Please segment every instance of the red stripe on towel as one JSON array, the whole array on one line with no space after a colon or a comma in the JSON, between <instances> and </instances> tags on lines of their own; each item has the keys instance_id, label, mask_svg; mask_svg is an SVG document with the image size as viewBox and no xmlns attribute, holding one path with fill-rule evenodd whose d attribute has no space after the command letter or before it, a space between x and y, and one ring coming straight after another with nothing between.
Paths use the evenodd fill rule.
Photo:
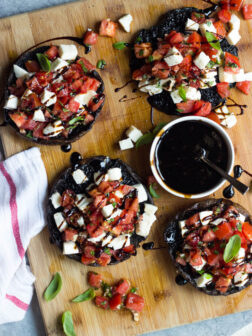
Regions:
<instances>
[{"instance_id":1,"label":"red stripe on towel","mask_svg":"<svg viewBox=\"0 0 252 336\"><path fill-rule=\"evenodd\" d=\"M5 168L3 163L1 163L0 166L0 170L7 181L10 189L10 201L9 201L11 213L12 230L16 241L18 252L22 260L25 254L25 251L22 244L19 228L18 217L17 209L16 196L16 187L13 181L11 176L10 176Z\"/></svg>"},{"instance_id":2,"label":"red stripe on towel","mask_svg":"<svg viewBox=\"0 0 252 336\"><path fill-rule=\"evenodd\" d=\"M10 295L6 294L6 298L16 305L19 308L23 310L27 311L29 307L29 305L19 299L15 296Z\"/></svg>"}]
</instances>

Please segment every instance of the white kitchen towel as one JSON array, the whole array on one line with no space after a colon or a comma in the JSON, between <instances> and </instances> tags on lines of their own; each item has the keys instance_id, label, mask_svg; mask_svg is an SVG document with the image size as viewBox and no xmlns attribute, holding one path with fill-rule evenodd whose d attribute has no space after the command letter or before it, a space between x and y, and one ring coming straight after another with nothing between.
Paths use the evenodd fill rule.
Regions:
<instances>
[{"instance_id":1,"label":"white kitchen towel","mask_svg":"<svg viewBox=\"0 0 252 336\"><path fill-rule=\"evenodd\" d=\"M29 306L32 297L34 277L25 262L25 253L31 239L41 231L45 225L44 206L47 190L47 177L45 169L39 149L35 147L15 155L0 163L0 324L10 322L21 320Z\"/></svg>"}]
</instances>

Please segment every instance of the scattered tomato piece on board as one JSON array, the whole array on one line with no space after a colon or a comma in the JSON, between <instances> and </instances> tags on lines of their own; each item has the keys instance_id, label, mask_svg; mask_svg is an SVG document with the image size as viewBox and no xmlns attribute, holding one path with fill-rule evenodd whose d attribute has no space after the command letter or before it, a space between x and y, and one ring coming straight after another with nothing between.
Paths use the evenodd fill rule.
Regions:
<instances>
[{"instance_id":1,"label":"scattered tomato piece on board","mask_svg":"<svg viewBox=\"0 0 252 336\"><path fill-rule=\"evenodd\" d=\"M104 19L103 21L102 19L99 30L99 35L103 36L114 37L116 32L117 24L109 19Z\"/></svg>"},{"instance_id":2,"label":"scattered tomato piece on board","mask_svg":"<svg viewBox=\"0 0 252 336\"><path fill-rule=\"evenodd\" d=\"M243 6L242 11L244 19L247 20L252 19L252 4L247 4Z\"/></svg>"}]
</instances>

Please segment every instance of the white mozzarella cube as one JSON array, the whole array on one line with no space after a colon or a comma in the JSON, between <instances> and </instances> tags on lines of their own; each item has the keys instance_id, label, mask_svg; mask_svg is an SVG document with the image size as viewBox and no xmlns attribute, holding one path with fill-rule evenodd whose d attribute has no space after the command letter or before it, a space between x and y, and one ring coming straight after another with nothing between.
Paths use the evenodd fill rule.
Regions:
<instances>
[{"instance_id":1,"label":"white mozzarella cube","mask_svg":"<svg viewBox=\"0 0 252 336\"><path fill-rule=\"evenodd\" d=\"M238 272L237 272L234 277L234 283L236 287L240 287L245 285L249 279L249 278L248 274L242 271Z\"/></svg>"},{"instance_id":2,"label":"white mozzarella cube","mask_svg":"<svg viewBox=\"0 0 252 336\"><path fill-rule=\"evenodd\" d=\"M134 126L133 125L131 126L127 129L126 134L133 142L137 142L138 139L143 136L143 133L138 129Z\"/></svg>"},{"instance_id":3,"label":"white mozzarella cube","mask_svg":"<svg viewBox=\"0 0 252 336\"><path fill-rule=\"evenodd\" d=\"M199 100L201 99L201 95L200 91L193 87L189 86L190 87L186 88L186 98L189 100Z\"/></svg>"},{"instance_id":4,"label":"white mozzarella cube","mask_svg":"<svg viewBox=\"0 0 252 336\"><path fill-rule=\"evenodd\" d=\"M232 128L237 123L237 119L235 115L233 114L229 114L231 115L227 115L221 122L221 126L222 125L228 128Z\"/></svg>"},{"instance_id":5,"label":"white mozzarella cube","mask_svg":"<svg viewBox=\"0 0 252 336\"><path fill-rule=\"evenodd\" d=\"M106 218L110 216L111 216L111 215L113 212L114 208L112 204L111 204L104 206L102 209L102 215Z\"/></svg>"},{"instance_id":6,"label":"white mozzarella cube","mask_svg":"<svg viewBox=\"0 0 252 336\"><path fill-rule=\"evenodd\" d=\"M130 245L130 235L128 234L122 234L124 235L120 235L112 240L107 246L115 250L122 249L120 248L126 247Z\"/></svg>"},{"instance_id":7,"label":"white mozzarella cube","mask_svg":"<svg viewBox=\"0 0 252 336\"><path fill-rule=\"evenodd\" d=\"M229 22L231 29L234 30L239 31L240 27L240 20L237 15L233 14L232 13L231 18Z\"/></svg>"},{"instance_id":8,"label":"white mozzarella cube","mask_svg":"<svg viewBox=\"0 0 252 336\"><path fill-rule=\"evenodd\" d=\"M198 266L191 266L197 271L198 271L202 270L204 266L206 263L206 262L202 257L202 264Z\"/></svg>"},{"instance_id":9,"label":"white mozzarella cube","mask_svg":"<svg viewBox=\"0 0 252 336\"><path fill-rule=\"evenodd\" d=\"M59 46L59 55L62 60L75 60L78 55L78 51L75 45L68 45L62 44L60 45Z\"/></svg>"},{"instance_id":10,"label":"white mozzarella cube","mask_svg":"<svg viewBox=\"0 0 252 336\"><path fill-rule=\"evenodd\" d=\"M35 121L44 122L46 121L45 116L42 110L40 108L36 110L35 109L33 116L33 120Z\"/></svg>"},{"instance_id":11,"label":"white mozzarella cube","mask_svg":"<svg viewBox=\"0 0 252 336\"><path fill-rule=\"evenodd\" d=\"M99 242L106 236L106 232L103 232L102 234L97 237L90 238L86 239L90 242L95 244L95 243Z\"/></svg>"},{"instance_id":12,"label":"white mozzarella cube","mask_svg":"<svg viewBox=\"0 0 252 336\"><path fill-rule=\"evenodd\" d=\"M62 124L61 120L56 120L56 121L47 125L43 130L43 134L47 136L52 137L56 136L60 134L64 128L64 126Z\"/></svg>"},{"instance_id":13,"label":"white mozzarella cube","mask_svg":"<svg viewBox=\"0 0 252 336\"><path fill-rule=\"evenodd\" d=\"M92 201L92 198L88 198L83 194L77 194L76 197L76 206L82 211L84 211Z\"/></svg>"},{"instance_id":14,"label":"white mozzarella cube","mask_svg":"<svg viewBox=\"0 0 252 336\"><path fill-rule=\"evenodd\" d=\"M67 241L69 242L64 242L63 245L63 253L64 255L77 254L79 253L79 251L78 247L75 242L71 241Z\"/></svg>"},{"instance_id":15,"label":"white mozzarella cube","mask_svg":"<svg viewBox=\"0 0 252 336\"><path fill-rule=\"evenodd\" d=\"M207 55L202 51L193 61L194 63L198 68L202 70L206 68L207 65L210 61L210 57Z\"/></svg>"},{"instance_id":16,"label":"white mozzarella cube","mask_svg":"<svg viewBox=\"0 0 252 336\"><path fill-rule=\"evenodd\" d=\"M93 176L95 184L98 185L103 181L108 181L108 174L105 174L99 171L97 172L95 172Z\"/></svg>"},{"instance_id":17,"label":"white mozzarella cube","mask_svg":"<svg viewBox=\"0 0 252 336\"><path fill-rule=\"evenodd\" d=\"M26 70L15 64L13 66L13 70L15 74L16 78L29 77L29 73Z\"/></svg>"},{"instance_id":18,"label":"white mozzarella cube","mask_svg":"<svg viewBox=\"0 0 252 336\"><path fill-rule=\"evenodd\" d=\"M106 246L108 244L112 241L113 237L112 235L107 235L102 241L102 247Z\"/></svg>"},{"instance_id":19,"label":"white mozzarella cube","mask_svg":"<svg viewBox=\"0 0 252 336\"><path fill-rule=\"evenodd\" d=\"M176 82L175 78L171 76L171 77L166 78L168 79L164 79L160 80L160 85L163 89L164 87L166 91L172 91L173 87L175 86Z\"/></svg>"},{"instance_id":20,"label":"white mozzarella cube","mask_svg":"<svg viewBox=\"0 0 252 336\"><path fill-rule=\"evenodd\" d=\"M137 194L139 203L143 202L148 200L148 196L146 192L145 187L141 184L137 184L132 186L137 190Z\"/></svg>"},{"instance_id":21,"label":"white mozzarella cube","mask_svg":"<svg viewBox=\"0 0 252 336\"><path fill-rule=\"evenodd\" d=\"M227 34L226 38L229 43L229 44L234 45L236 45L239 41L241 38L241 36L237 30L232 30Z\"/></svg>"},{"instance_id":22,"label":"white mozzarella cube","mask_svg":"<svg viewBox=\"0 0 252 336\"><path fill-rule=\"evenodd\" d=\"M226 105L223 105L223 106L216 109L215 111L218 115L220 119L225 119L226 117L226 115L230 115L231 114Z\"/></svg>"},{"instance_id":23,"label":"white mozzarella cube","mask_svg":"<svg viewBox=\"0 0 252 336\"><path fill-rule=\"evenodd\" d=\"M216 226L226 221L226 219L224 218L218 218L212 221L211 222L212 225L216 225Z\"/></svg>"},{"instance_id":24,"label":"white mozzarella cube","mask_svg":"<svg viewBox=\"0 0 252 336\"><path fill-rule=\"evenodd\" d=\"M55 74L57 77L51 82L54 83L61 83L64 79L62 75L58 76L56 72Z\"/></svg>"},{"instance_id":25,"label":"white mozzarella cube","mask_svg":"<svg viewBox=\"0 0 252 336\"><path fill-rule=\"evenodd\" d=\"M52 204L55 209L59 208L61 205L61 196L59 192L55 192L50 198Z\"/></svg>"},{"instance_id":26,"label":"white mozzarella cube","mask_svg":"<svg viewBox=\"0 0 252 336\"><path fill-rule=\"evenodd\" d=\"M241 82L245 80L245 78L244 69L241 68L238 73L233 75L234 81L237 82Z\"/></svg>"},{"instance_id":27,"label":"white mozzarella cube","mask_svg":"<svg viewBox=\"0 0 252 336\"><path fill-rule=\"evenodd\" d=\"M121 215L122 211L121 209L118 209L114 210L110 217L107 218L107 221L111 221L110 220Z\"/></svg>"},{"instance_id":28,"label":"white mozzarella cube","mask_svg":"<svg viewBox=\"0 0 252 336\"><path fill-rule=\"evenodd\" d=\"M244 76L244 80L247 81L252 81L252 72L247 72L249 73L245 73Z\"/></svg>"},{"instance_id":29,"label":"white mozzarella cube","mask_svg":"<svg viewBox=\"0 0 252 336\"><path fill-rule=\"evenodd\" d=\"M171 92L170 95L175 105L176 104L182 102L183 100L179 93L179 90L175 90Z\"/></svg>"},{"instance_id":30,"label":"white mozzarella cube","mask_svg":"<svg viewBox=\"0 0 252 336\"><path fill-rule=\"evenodd\" d=\"M119 145L121 150L126 150L134 147L134 145L131 139L129 138L125 139L124 139L120 141L119 140Z\"/></svg>"},{"instance_id":31,"label":"white mozzarella cube","mask_svg":"<svg viewBox=\"0 0 252 336\"><path fill-rule=\"evenodd\" d=\"M108 180L110 181L114 181L119 180L122 178L122 173L121 168L116 167L114 168L110 168L107 172L108 176Z\"/></svg>"},{"instance_id":32,"label":"white mozzarella cube","mask_svg":"<svg viewBox=\"0 0 252 336\"><path fill-rule=\"evenodd\" d=\"M40 97L42 103L46 105L47 106L48 106L52 105L51 101L54 101L53 105L56 102L57 98L56 94L55 93L50 91L46 89L44 89L44 90Z\"/></svg>"},{"instance_id":33,"label":"white mozzarella cube","mask_svg":"<svg viewBox=\"0 0 252 336\"><path fill-rule=\"evenodd\" d=\"M203 211L199 213L200 220L202 225L205 226L203 225L208 225L212 218L213 212L214 211Z\"/></svg>"},{"instance_id":34,"label":"white mozzarella cube","mask_svg":"<svg viewBox=\"0 0 252 336\"><path fill-rule=\"evenodd\" d=\"M179 50L175 47L171 47L173 48L170 48L167 54L164 58L164 61L169 65L167 66L172 66L180 64L183 60L183 57Z\"/></svg>"},{"instance_id":35,"label":"white mozzarella cube","mask_svg":"<svg viewBox=\"0 0 252 336\"><path fill-rule=\"evenodd\" d=\"M114 194L115 194L115 196L119 198L123 198L124 197L123 193L119 190L116 190Z\"/></svg>"},{"instance_id":36,"label":"white mozzarella cube","mask_svg":"<svg viewBox=\"0 0 252 336\"><path fill-rule=\"evenodd\" d=\"M238 254L235 257L232 261L233 262L237 264L239 264L243 262L246 254L246 250L245 249L241 247L239 250Z\"/></svg>"},{"instance_id":37,"label":"white mozzarella cube","mask_svg":"<svg viewBox=\"0 0 252 336\"><path fill-rule=\"evenodd\" d=\"M65 67L68 67L69 65L66 61L60 58L56 58L51 64L51 71L56 71L61 69Z\"/></svg>"},{"instance_id":38,"label":"white mozzarella cube","mask_svg":"<svg viewBox=\"0 0 252 336\"><path fill-rule=\"evenodd\" d=\"M126 14L128 15L125 15L118 20L121 25L126 32L130 32L130 27L131 23L133 20L133 18L131 14Z\"/></svg>"},{"instance_id":39,"label":"white mozzarella cube","mask_svg":"<svg viewBox=\"0 0 252 336\"><path fill-rule=\"evenodd\" d=\"M88 104L93 97L97 95L97 93L95 91L91 90L90 89L87 93L79 94L74 97L74 100L77 102L81 105L88 105Z\"/></svg>"},{"instance_id":40,"label":"white mozzarella cube","mask_svg":"<svg viewBox=\"0 0 252 336\"><path fill-rule=\"evenodd\" d=\"M158 209L158 207L152 204L146 203L144 205L144 212L148 215L154 215Z\"/></svg>"},{"instance_id":41,"label":"white mozzarella cube","mask_svg":"<svg viewBox=\"0 0 252 336\"><path fill-rule=\"evenodd\" d=\"M219 67L219 74L218 72L219 76L219 81L222 82L232 83L235 82L233 74L230 72L225 72L223 67Z\"/></svg>"},{"instance_id":42,"label":"white mozzarella cube","mask_svg":"<svg viewBox=\"0 0 252 336\"><path fill-rule=\"evenodd\" d=\"M244 223L246 218L247 217L242 214L240 212L237 218L237 220L238 220L242 223Z\"/></svg>"},{"instance_id":43,"label":"white mozzarella cube","mask_svg":"<svg viewBox=\"0 0 252 336\"><path fill-rule=\"evenodd\" d=\"M87 177L81 169L79 169L75 170L72 174L72 176L76 184L81 184L87 181L88 179Z\"/></svg>"},{"instance_id":44,"label":"white mozzarella cube","mask_svg":"<svg viewBox=\"0 0 252 336\"><path fill-rule=\"evenodd\" d=\"M85 222L83 217L82 216L78 218L77 222L79 226L84 226Z\"/></svg>"},{"instance_id":45,"label":"white mozzarella cube","mask_svg":"<svg viewBox=\"0 0 252 336\"><path fill-rule=\"evenodd\" d=\"M205 36L206 32L216 33L216 29L211 20L207 20L202 24L200 24L200 30L203 36Z\"/></svg>"},{"instance_id":46,"label":"white mozzarella cube","mask_svg":"<svg viewBox=\"0 0 252 336\"><path fill-rule=\"evenodd\" d=\"M17 109L19 100L17 99L19 98L14 95L12 93L8 98L6 102L5 103L4 108L10 110L12 110Z\"/></svg>"},{"instance_id":47,"label":"white mozzarella cube","mask_svg":"<svg viewBox=\"0 0 252 336\"><path fill-rule=\"evenodd\" d=\"M148 215L147 213L143 213L140 217L136 225L136 232L139 236L146 237L148 236L153 223L155 222L156 218L156 216L152 214L153 215Z\"/></svg>"},{"instance_id":48,"label":"white mozzarella cube","mask_svg":"<svg viewBox=\"0 0 252 336\"><path fill-rule=\"evenodd\" d=\"M194 21L189 18L188 18L186 22L185 30L193 31L197 31L199 29L199 25L198 23Z\"/></svg>"},{"instance_id":49,"label":"white mozzarella cube","mask_svg":"<svg viewBox=\"0 0 252 336\"><path fill-rule=\"evenodd\" d=\"M211 274L205 273L203 274L199 277L200 278L195 279L197 286L198 287L204 287L211 282L212 282L213 278L213 276Z\"/></svg>"},{"instance_id":50,"label":"white mozzarella cube","mask_svg":"<svg viewBox=\"0 0 252 336\"><path fill-rule=\"evenodd\" d=\"M58 212L54 214L54 220L57 227L60 232L63 232L67 227L68 226L66 221L64 217L63 218L63 214L62 212Z\"/></svg>"},{"instance_id":51,"label":"white mozzarella cube","mask_svg":"<svg viewBox=\"0 0 252 336\"><path fill-rule=\"evenodd\" d=\"M22 99L27 97L31 94L33 93L30 89L26 89L22 97Z\"/></svg>"},{"instance_id":52,"label":"white mozzarella cube","mask_svg":"<svg viewBox=\"0 0 252 336\"><path fill-rule=\"evenodd\" d=\"M158 94L162 92L163 90L160 84L159 85L159 80L157 83L153 84L147 84L150 82L147 80L143 80L139 82L138 87L141 92L144 92L149 94L150 96Z\"/></svg>"},{"instance_id":53,"label":"white mozzarella cube","mask_svg":"<svg viewBox=\"0 0 252 336\"><path fill-rule=\"evenodd\" d=\"M187 231L188 233L188 230L186 226L186 222L187 221L183 220L178 222L179 224L179 225L181 232L182 238L184 236Z\"/></svg>"}]
</instances>

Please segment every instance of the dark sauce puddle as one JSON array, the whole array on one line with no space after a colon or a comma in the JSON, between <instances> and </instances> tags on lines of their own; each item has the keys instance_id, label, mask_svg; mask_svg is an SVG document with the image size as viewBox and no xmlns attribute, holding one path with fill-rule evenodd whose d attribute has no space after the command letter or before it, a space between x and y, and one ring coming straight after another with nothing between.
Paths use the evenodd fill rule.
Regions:
<instances>
[{"instance_id":1,"label":"dark sauce puddle","mask_svg":"<svg viewBox=\"0 0 252 336\"><path fill-rule=\"evenodd\" d=\"M71 151L72 147L71 144L66 144L61 146L61 150L66 153L70 151Z\"/></svg>"},{"instance_id":2,"label":"dark sauce puddle","mask_svg":"<svg viewBox=\"0 0 252 336\"><path fill-rule=\"evenodd\" d=\"M70 157L70 163L74 166L79 165L81 163L82 159L83 159L81 154L77 152L73 152Z\"/></svg>"}]
</instances>

